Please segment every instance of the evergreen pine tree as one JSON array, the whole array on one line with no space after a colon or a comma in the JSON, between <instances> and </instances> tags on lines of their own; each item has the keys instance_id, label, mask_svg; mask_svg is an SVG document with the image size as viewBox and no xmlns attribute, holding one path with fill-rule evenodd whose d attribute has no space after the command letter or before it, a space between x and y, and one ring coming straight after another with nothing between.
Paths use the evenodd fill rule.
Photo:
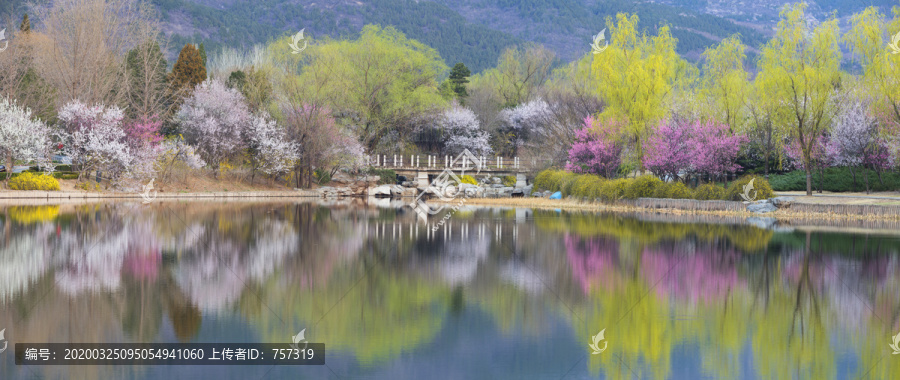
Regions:
<instances>
[{"instance_id":1,"label":"evergreen pine tree","mask_svg":"<svg viewBox=\"0 0 900 380\"><path fill-rule=\"evenodd\" d=\"M170 75L170 80L174 89L192 89L199 84L206 80L207 76L206 68L202 61L202 58L197 48L192 44L186 44L181 51Z\"/></svg>"},{"instance_id":2,"label":"evergreen pine tree","mask_svg":"<svg viewBox=\"0 0 900 380\"><path fill-rule=\"evenodd\" d=\"M454 92L459 99L462 99L468 96L466 88L466 84L469 83L468 77L471 75L471 71L461 62L455 65L451 70L449 77Z\"/></svg>"},{"instance_id":3,"label":"evergreen pine tree","mask_svg":"<svg viewBox=\"0 0 900 380\"><path fill-rule=\"evenodd\" d=\"M199 45L199 52L204 69L206 69L207 65L207 56L205 48L204 43L201 42Z\"/></svg>"},{"instance_id":4,"label":"evergreen pine tree","mask_svg":"<svg viewBox=\"0 0 900 380\"><path fill-rule=\"evenodd\" d=\"M20 25L20 31L24 33L26 33L30 31L31 27L29 18L28 14L25 14L22 21Z\"/></svg>"}]
</instances>

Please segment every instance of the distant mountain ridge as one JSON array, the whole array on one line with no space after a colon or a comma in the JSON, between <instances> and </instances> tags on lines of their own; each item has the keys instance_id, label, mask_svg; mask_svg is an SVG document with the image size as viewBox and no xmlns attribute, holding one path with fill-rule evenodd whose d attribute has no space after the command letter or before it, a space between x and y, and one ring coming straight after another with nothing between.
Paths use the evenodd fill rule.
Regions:
<instances>
[{"instance_id":1,"label":"distant mountain ridge","mask_svg":"<svg viewBox=\"0 0 900 380\"><path fill-rule=\"evenodd\" d=\"M187 42L204 42L211 53L222 45L244 48L305 29L306 35L314 38L323 36L354 38L365 24L392 25L407 35L436 49L450 66L462 61L475 72L492 67L504 48L529 41L540 43L555 51L563 61L573 60L587 53L592 36L606 27L606 19L622 12L639 14L641 28L651 31L664 24L670 25L674 36L678 39L678 53L695 62L706 48L733 34L740 34L751 54L768 39L782 6L793 1L781 0L757 0L750 2L734 0L668 0L646 1L612 0L435 0L431 1L399 0L319 0L311 1L289 0L149 0L160 10L166 33L174 41L170 55ZM828 12L821 9L836 9L839 17L845 17L870 5L880 6L887 15L894 0L869 0L858 2L835 0L809 0L812 16L824 18ZM3 20L21 18L23 0L12 0L0 5L0 14Z\"/></svg>"}]
</instances>

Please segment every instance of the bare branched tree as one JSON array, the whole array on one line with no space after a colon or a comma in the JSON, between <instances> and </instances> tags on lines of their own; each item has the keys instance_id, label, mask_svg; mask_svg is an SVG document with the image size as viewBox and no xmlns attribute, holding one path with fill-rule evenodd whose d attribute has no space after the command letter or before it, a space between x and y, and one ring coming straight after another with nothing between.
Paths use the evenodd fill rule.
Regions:
<instances>
[{"instance_id":1,"label":"bare branched tree","mask_svg":"<svg viewBox=\"0 0 900 380\"><path fill-rule=\"evenodd\" d=\"M35 7L34 12L41 23L39 28L33 32L35 62L38 73L58 90L57 106L77 99L87 103L127 105L127 93L124 89L127 76L125 56L129 50L157 36L159 29L150 4L139 0L57 0L47 4Z\"/></svg>"}]
</instances>

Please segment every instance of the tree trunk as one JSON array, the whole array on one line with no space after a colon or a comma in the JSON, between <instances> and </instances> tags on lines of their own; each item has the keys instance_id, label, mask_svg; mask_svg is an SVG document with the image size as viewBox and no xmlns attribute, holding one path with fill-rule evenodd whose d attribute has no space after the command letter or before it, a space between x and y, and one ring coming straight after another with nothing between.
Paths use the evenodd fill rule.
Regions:
<instances>
[{"instance_id":1,"label":"tree trunk","mask_svg":"<svg viewBox=\"0 0 900 380\"><path fill-rule=\"evenodd\" d=\"M855 173L853 169L853 166L848 166L848 168L852 176L853 182L855 186L857 183L857 179Z\"/></svg>"},{"instance_id":2,"label":"tree trunk","mask_svg":"<svg viewBox=\"0 0 900 380\"><path fill-rule=\"evenodd\" d=\"M868 178L868 171L864 171L864 177L866 188L866 193L869 194L870 194L870 188Z\"/></svg>"},{"instance_id":3,"label":"tree trunk","mask_svg":"<svg viewBox=\"0 0 900 380\"><path fill-rule=\"evenodd\" d=\"M817 192L821 193L823 192L824 184L824 166L820 166L819 168L820 172L820 180L819 191Z\"/></svg>"},{"instance_id":4,"label":"tree trunk","mask_svg":"<svg viewBox=\"0 0 900 380\"><path fill-rule=\"evenodd\" d=\"M806 176L806 195L808 196L812 196L812 173L810 168L809 170L809 165L805 165L807 166L805 170Z\"/></svg>"},{"instance_id":5,"label":"tree trunk","mask_svg":"<svg viewBox=\"0 0 900 380\"><path fill-rule=\"evenodd\" d=\"M5 183L8 190L9 188L9 180L10 180L13 169L13 165L14 163L13 159L12 154L8 154L6 158L6 172Z\"/></svg>"}]
</instances>

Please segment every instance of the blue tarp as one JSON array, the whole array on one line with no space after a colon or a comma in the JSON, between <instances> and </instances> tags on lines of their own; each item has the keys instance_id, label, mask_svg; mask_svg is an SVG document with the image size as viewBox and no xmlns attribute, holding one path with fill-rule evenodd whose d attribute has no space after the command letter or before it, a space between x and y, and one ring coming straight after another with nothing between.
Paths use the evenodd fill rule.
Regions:
<instances>
[{"instance_id":1,"label":"blue tarp","mask_svg":"<svg viewBox=\"0 0 900 380\"><path fill-rule=\"evenodd\" d=\"M548 198L551 199L561 199L562 194L560 193L562 192L555 192Z\"/></svg>"}]
</instances>

